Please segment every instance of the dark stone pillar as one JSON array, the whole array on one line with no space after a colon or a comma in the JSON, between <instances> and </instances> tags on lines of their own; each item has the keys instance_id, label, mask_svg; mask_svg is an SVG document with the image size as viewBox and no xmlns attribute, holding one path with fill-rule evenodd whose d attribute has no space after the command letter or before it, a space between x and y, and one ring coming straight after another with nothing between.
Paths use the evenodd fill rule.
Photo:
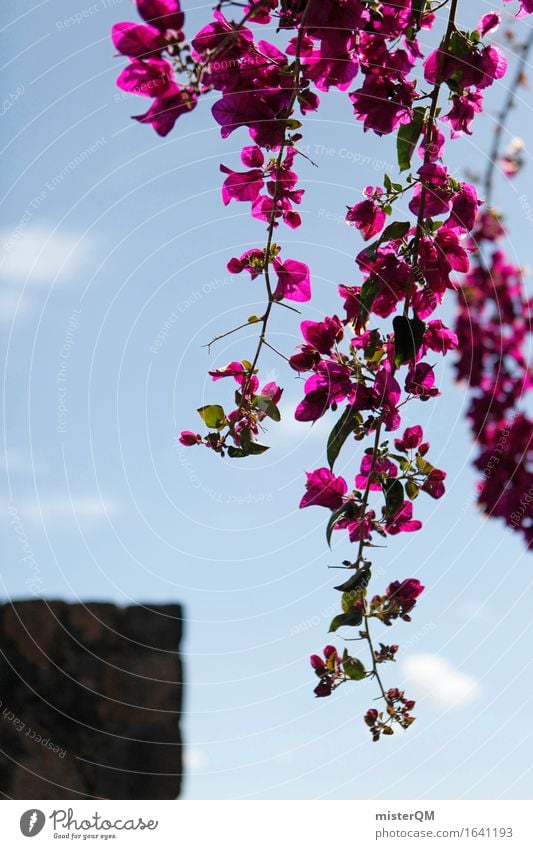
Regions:
<instances>
[{"instance_id":1,"label":"dark stone pillar","mask_svg":"<svg viewBox=\"0 0 533 849\"><path fill-rule=\"evenodd\" d=\"M106 603L69 604L61 601L27 600L0 605L0 793L7 799L173 799L179 795L182 771L182 748L179 728L182 694L182 671L179 650L182 628L182 608L178 605L151 605L122 608Z\"/></svg>"}]
</instances>

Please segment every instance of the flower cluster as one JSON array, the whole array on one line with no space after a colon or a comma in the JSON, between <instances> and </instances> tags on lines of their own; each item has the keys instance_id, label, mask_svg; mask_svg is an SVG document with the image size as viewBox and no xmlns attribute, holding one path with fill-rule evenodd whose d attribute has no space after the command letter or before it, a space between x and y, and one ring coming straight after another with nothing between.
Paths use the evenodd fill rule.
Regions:
<instances>
[{"instance_id":1,"label":"flower cluster","mask_svg":"<svg viewBox=\"0 0 533 849\"><path fill-rule=\"evenodd\" d=\"M478 503L487 515L502 518L508 526L521 532L528 546L533 546L533 421L526 411L526 399L533 386L533 376L525 353L532 329L533 300L525 292L522 271L507 259L497 244L505 233L500 217L490 209L480 214L473 237L476 245L475 263L461 285L456 327L459 343L455 367L457 379L466 383L471 393L467 415L479 450L474 464L481 474L478 484Z\"/></svg>"},{"instance_id":2,"label":"flower cluster","mask_svg":"<svg viewBox=\"0 0 533 849\"><path fill-rule=\"evenodd\" d=\"M395 133L400 176L396 183L386 174L380 186L368 186L348 209L345 220L367 242L355 259L356 279L338 286L343 308L319 321L302 321L303 342L289 360L291 369L307 376L295 419L307 423L337 413L327 444L327 465L309 472L300 507L321 506L330 511L325 534L330 545L334 531L343 531L356 553L342 564L350 576L339 585L342 611L331 621L330 632L346 627L357 628L370 653L370 667L329 645L310 662L320 681L314 693L327 697L342 683L372 679L378 684L384 710L371 708L364 717L375 741L413 723L413 702L397 689L383 687L378 666L394 660L399 646L382 644L376 651L369 631L372 619L389 626L398 619L408 622L424 586L415 578L393 581L382 595L370 595L371 565L367 550L376 540L421 529L412 507L421 491L437 500L444 495L446 473L427 460L429 448L420 425L405 427L404 407L414 401L426 402L438 396L434 359L460 347L458 374L468 379L473 390L470 416L484 450L478 461L485 464L514 396L531 381L523 356L517 357L527 328L523 301L517 293L517 274L496 251L487 270L478 260L476 243L481 231L498 235L498 222L479 212L480 202L474 185L454 179L445 163L445 128L453 139L472 130L473 119L481 110L486 89L506 72L506 60L501 50L486 41L501 20L495 11L484 15L474 30L461 30L456 21L458 0L419 2L415 0L250 0L236 22L221 12L233 3L219 3L210 22L187 43L183 32L184 18L177 0L135 0L144 25L121 23L113 29L114 46L131 60L117 82L125 90L155 98L148 112L136 119L151 124L161 136L207 92L218 92L211 111L223 138L244 130L249 134L236 170L222 163L222 202L249 203L251 216L266 226L265 243L228 260L228 271L265 283L265 311L213 340L258 323L259 336L254 356L209 371L213 381L231 377L237 384L234 409L228 413L217 403L197 410L209 430L206 436L185 430L179 440L185 446L203 444L219 454L239 458L267 450L258 438L266 420L279 421L282 389L272 382L260 388L259 360L268 342L269 321L276 307L296 308L287 302L306 303L311 297L311 273L304 261L287 257L276 236L281 223L293 229L302 225L298 209L304 196L295 170L305 114L319 110L321 96L332 88L346 92L358 122L378 136ZM524 443L530 423L523 413L513 421L502 455L522 470L519 487L531 483L530 463ZM506 517L519 510L498 476L480 486L480 503ZM465 308L454 332L434 315L447 293L458 286L458 275L468 275L461 291ZM421 30L434 27L440 7L447 6L448 22L439 47L424 58L418 37ZM354 442L361 445L352 487L332 470L340 452ZM488 306L496 279L505 320L495 323ZM259 37L261 26L275 22L279 36L276 45ZM529 506L518 524L531 537L531 510ZM409 212L395 220L395 203L400 199ZM520 0L520 15L533 11L531 0ZM465 324L473 311L478 322L475 334ZM471 342L483 333L481 349ZM446 91L450 107L439 102Z\"/></svg>"}]
</instances>

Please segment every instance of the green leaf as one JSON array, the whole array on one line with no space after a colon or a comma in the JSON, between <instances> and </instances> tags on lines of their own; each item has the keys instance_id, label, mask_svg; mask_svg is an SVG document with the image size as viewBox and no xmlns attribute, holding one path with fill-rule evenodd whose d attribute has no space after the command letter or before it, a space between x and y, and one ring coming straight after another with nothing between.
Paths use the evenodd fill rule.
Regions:
<instances>
[{"instance_id":1,"label":"green leaf","mask_svg":"<svg viewBox=\"0 0 533 849\"><path fill-rule=\"evenodd\" d=\"M379 287L377 278L371 277L364 282L359 295L361 305L360 308L360 316L361 320L366 322L367 320L374 301L379 291Z\"/></svg>"},{"instance_id":2,"label":"green leaf","mask_svg":"<svg viewBox=\"0 0 533 849\"><path fill-rule=\"evenodd\" d=\"M350 593L357 590L366 588L371 578L371 569L367 566L357 568L350 578L342 584L333 588L344 593Z\"/></svg>"},{"instance_id":3,"label":"green leaf","mask_svg":"<svg viewBox=\"0 0 533 849\"><path fill-rule=\"evenodd\" d=\"M361 624L363 616L361 609L357 607L351 607L349 611L335 616L330 625L329 632L333 632L342 626L357 627Z\"/></svg>"},{"instance_id":4,"label":"green leaf","mask_svg":"<svg viewBox=\"0 0 533 849\"><path fill-rule=\"evenodd\" d=\"M413 118L410 123L401 125L398 131L397 138L397 155L400 171L409 170L412 156L419 138L422 128L426 109L423 107L416 107L413 111Z\"/></svg>"},{"instance_id":5,"label":"green leaf","mask_svg":"<svg viewBox=\"0 0 533 849\"><path fill-rule=\"evenodd\" d=\"M354 411L352 407L348 406L336 423L329 436L327 446L327 459L331 471L344 443L350 434L358 430L362 420L360 413Z\"/></svg>"},{"instance_id":6,"label":"green leaf","mask_svg":"<svg viewBox=\"0 0 533 849\"><path fill-rule=\"evenodd\" d=\"M404 491L402 483L398 480L393 478L387 481L383 486L383 490L386 502L385 513L386 518L391 518L396 514L402 505L404 500Z\"/></svg>"},{"instance_id":7,"label":"green leaf","mask_svg":"<svg viewBox=\"0 0 533 849\"><path fill-rule=\"evenodd\" d=\"M258 409L263 412L272 419L278 423L281 419L281 415L279 409L269 396L259 395L256 398L256 404Z\"/></svg>"},{"instance_id":8,"label":"green leaf","mask_svg":"<svg viewBox=\"0 0 533 849\"><path fill-rule=\"evenodd\" d=\"M339 627L345 624L346 614L340 614L335 616L331 622L328 631L329 633L337 631Z\"/></svg>"},{"instance_id":9,"label":"green leaf","mask_svg":"<svg viewBox=\"0 0 533 849\"><path fill-rule=\"evenodd\" d=\"M426 4L426 0L413 0L412 7L412 14L416 24L417 28L420 28L422 14L425 9Z\"/></svg>"},{"instance_id":10,"label":"green leaf","mask_svg":"<svg viewBox=\"0 0 533 849\"><path fill-rule=\"evenodd\" d=\"M346 657L342 662L343 669L345 673L350 679L358 681L363 680L366 676L366 670L364 665L359 659L351 657Z\"/></svg>"},{"instance_id":11,"label":"green leaf","mask_svg":"<svg viewBox=\"0 0 533 849\"><path fill-rule=\"evenodd\" d=\"M206 425L210 428L220 429L224 424L226 420L224 409L219 405L207 405L198 409L197 411Z\"/></svg>"},{"instance_id":12,"label":"green leaf","mask_svg":"<svg viewBox=\"0 0 533 849\"><path fill-rule=\"evenodd\" d=\"M409 499L413 501L418 497L419 493L419 488L416 483L412 480L408 480L405 486L406 492Z\"/></svg>"},{"instance_id":13,"label":"green leaf","mask_svg":"<svg viewBox=\"0 0 533 849\"><path fill-rule=\"evenodd\" d=\"M230 458L243 458L249 455L244 451L242 449L230 446L227 453Z\"/></svg>"},{"instance_id":14,"label":"green leaf","mask_svg":"<svg viewBox=\"0 0 533 849\"><path fill-rule=\"evenodd\" d=\"M404 316L396 316L393 320L395 352L395 365L398 367L412 359L416 356L423 342L423 336L426 329L425 323L419 319L415 312L414 318L410 319Z\"/></svg>"},{"instance_id":15,"label":"green leaf","mask_svg":"<svg viewBox=\"0 0 533 849\"><path fill-rule=\"evenodd\" d=\"M381 236L381 241L384 242L404 238L411 226L410 222L395 221L386 227Z\"/></svg>"},{"instance_id":16,"label":"green leaf","mask_svg":"<svg viewBox=\"0 0 533 849\"><path fill-rule=\"evenodd\" d=\"M268 450L269 450L269 446L264 445L244 436L242 432L240 435L241 448L245 453L245 455L256 455L261 454Z\"/></svg>"},{"instance_id":17,"label":"green leaf","mask_svg":"<svg viewBox=\"0 0 533 849\"><path fill-rule=\"evenodd\" d=\"M328 522L326 530L326 537L329 547L331 547L331 535L336 524L341 518L353 516L353 510L354 506L352 502L348 502L341 505L337 510L333 511Z\"/></svg>"},{"instance_id":18,"label":"green leaf","mask_svg":"<svg viewBox=\"0 0 533 849\"><path fill-rule=\"evenodd\" d=\"M422 474L426 476L430 474L434 470L434 466L424 459L424 458L417 454L416 459L416 464L418 469Z\"/></svg>"}]
</instances>

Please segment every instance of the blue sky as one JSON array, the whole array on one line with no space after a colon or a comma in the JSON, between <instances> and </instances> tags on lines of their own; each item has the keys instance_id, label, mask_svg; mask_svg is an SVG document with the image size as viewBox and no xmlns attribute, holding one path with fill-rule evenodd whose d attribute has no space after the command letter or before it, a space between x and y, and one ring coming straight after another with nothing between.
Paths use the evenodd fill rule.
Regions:
<instances>
[{"instance_id":1,"label":"blue sky","mask_svg":"<svg viewBox=\"0 0 533 849\"><path fill-rule=\"evenodd\" d=\"M305 470L324 465L324 440L333 420L323 420L313 428L291 421L302 385L273 354L263 359L263 374L284 384L283 422L269 433L272 449L264 456L227 464L204 450L180 449L175 438L181 428L197 428L196 406L227 400L227 385L210 383L206 368L251 355L255 330L220 341L209 356L203 344L261 309L263 291L243 276L230 279L224 267L229 257L262 242L263 230L243 206L222 207L219 164L236 165L244 130L223 142L205 104L163 140L128 116L145 111L145 100L124 95L113 84L123 61L114 57L108 33L113 21L136 19L128 0L9 2L2 3L3 106L0 324L3 360L4 445L1 454L4 567L0 590L4 601L33 593L44 598L184 603L187 618L184 651L187 685L184 731L189 745L185 798L530 798L533 791L531 764L531 564L518 537L480 515L474 506L471 440L464 417L467 394L452 382L451 357L438 367L442 397L409 413L423 422L435 464L448 471L447 496L440 502L417 500L423 531L394 539L373 561L381 582L415 575L427 586L411 625L400 623L386 637L401 644L400 661L387 669L387 684L407 687L417 702L417 723L406 733L372 746L360 717L375 695L371 683L344 688L331 699L315 700L308 656L326 644L327 625L339 602L327 567L349 556L349 545L341 538L329 553L324 538L324 512L316 508L298 512ZM346 205L359 199L363 186L381 184L385 172L396 174L392 141L362 134L345 95L331 94L318 117L306 120L305 145L319 167L298 163L304 197L304 226L281 233L286 255L310 262L315 297L301 317L312 319L331 312L338 282L357 283L353 259L361 244L355 232L339 223ZM524 265L532 264L531 168L509 185L498 179L496 200L504 206L512 236L508 253ZM449 145L451 165L457 175L484 167L496 110L506 92L505 78L488 94L489 114L478 120L474 137ZM299 341L297 316L279 309L271 341L288 354ZM531 89L522 89L506 137L524 133L531 118ZM462 2L459 21L471 29L481 14L500 4ZM208 18L209 5L185 2L191 34ZM346 450L338 468L351 479L357 463ZM34 563L22 562L21 538ZM452 321L453 303L442 314Z\"/></svg>"}]
</instances>

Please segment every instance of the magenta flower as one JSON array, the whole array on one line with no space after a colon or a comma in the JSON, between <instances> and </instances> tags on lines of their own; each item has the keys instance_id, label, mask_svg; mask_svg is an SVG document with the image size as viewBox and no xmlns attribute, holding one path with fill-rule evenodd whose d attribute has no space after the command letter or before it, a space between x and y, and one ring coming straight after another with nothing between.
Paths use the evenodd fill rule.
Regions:
<instances>
[{"instance_id":1,"label":"magenta flower","mask_svg":"<svg viewBox=\"0 0 533 849\"><path fill-rule=\"evenodd\" d=\"M311 297L310 278L310 271L308 266L304 263L291 259L285 260L283 263L277 256L273 261L273 266L278 278L278 284L274 293L275 297L279 299L285 298L289 300L300 302L308 301Z\"/></svg>"},{"instance_id":2,"label":"magenta flower","mask_svg":"<svg viewBox=\"0 0 533 849\"><path fill-rule=\"evenodd\" d=\"M405 382L405 390L410 394L418 397L422 400L426 400L430 398L439 395L439 391L435 386L435 376L432 368L428 363L420 362L410 367Z\"/></svg>"},{"instance_id":3,"label":"magenta flower","mask_svg":"<svg viewBox=\"0 0 533 849\"><path fill-rule=\"evenodd\" d=\"M349 95L352 102L357 119L364 122L364 131L371 129L379 136L391 133L401 124L408 123L411 119L411 107L416 94L416 90L414 84L403 79L396 83L382 78L378 70L367 75L362 87Z\"/></svg>"},{"instance_id":4,"label":"magenta flower","mask_svg":"<svg viewBox=\"0 0 533 849\"><path fill-rule=\"evenodd\" d=\"M219 369L208 371L214 382L225 377L234 377L240 383L245 372L244 367L242 363L237 361L232 361L226 367Z\"/></svg>"},{"instance_id":5,"label":"magenta flower","mask_svg":"<svg viewBox=\"0 0 533 849\"><path fill-rule=\"evenodd\" d=\"M344 334L342 324L336 315L332 317L325 317L322 322L305 321L301 323L301 329L303 337L310 347L324 355L330 354L335 344L342 340Z\"/></svg>"},{"instance_id":6,"label":"magenta flower","mask_svg":"<svg viewBox=\"0 0 533 849\"><path fill-rule=\"evenodd\" d=\"M308 392L302 401L298 405L295 412L295 419L302 422L315 421L319 419L325 413L328 408L328 393L326 389L319 389Z\"/></svg>"},{"instance_id":7,"label":"magenta flower","mask_svg":"<svg viewBox=\"0 0 533 849\"><path fill-rule=\"evenodd\" d=\"M262 169L255 168L245 172L236 172L223 165L220 165L220 170L229 175L223 183L222 194L224 204L228 205L232 199L239 201L247 201L252 202L256 199L263 187L263 181L264 177Z\"/></svg>"},{"instance_id":8,"label":"magenta flower","mask_svg":"<svg viewBox=\"0 0 533 849\"><path fill-rule=\"evenodd\" d=\"M397 407L401 397L401 390L398 383L391 373L389 364L385 363L376 376L374 384L375 406L383 409L383 419L388 431L394 430L398 428L400 424L400 417Z\"/></svg>"},{"instance_id":9,"label":"magenta flower","mask_svg":"<svg viewBox=\"0 0 533 849\"><path fill-rule=\"evenodd\" d=\"M410 578L401 582L397 581L392 582L386 589L386 595L390 605L399 608L399 613L402 618L407 614L411 612L415 605L418 598L425 588L418 579Z\"/></svg>"},{"instance_id":10,"label":"magenta flower","mask_svg":"<svg viewBox=\"0 0 533 849\"><path fill-rule=\"evenodd\" d=\"M427 477L421 489L435 499L439 499L445 492L444 480L446 479L446 472L438 469L434 468Z\"/></svg>"},{"instance_id":11,"label":"magenta flower","mask_svg":"<svg viewBox=\"0 0 533 849\"><path fill-rule=\"evenodd\" d=\"M401 439L395 439L395 446L397 450L404 452L409 450L418 448L421 445L423 437L423 430L421 426L417 425L415 426L406 428Z\"/></svg>"},{"instance_id":12,"label":"magenta flower","mask_svg":"<svg viewBox=\"0 0 533 849\"><path fill-rule=\"evenodd\" d=\"M146 58L151 55L158 54L165 48L166 42L158 29L154 27L130 22L122 22L115 24L112 28L112 41L118 52L129 57L136 58Z\"/></svg>"},{"instance_id":13,"label":"magenta flower","mask_svg":"<svg viewBox=\"0 0 533 849\"><path fill-rule=\"evenodd\" d=\"M185 16L181 10L179 0L136 0L137 7L140 15L146 22L153 25L163 32L170 30L179 31L183 28Z\"/></svg>"},{"instance_id":14,"label":"magenta flower","mask_svg":"<svg viewBox=\"0 0 533 849\"><path fill-rule=\"evenodd\" d=\"M441 320L434 320L427 323L427 328L424 334L423 340L426 347L436 352L444 355L449 351L454 350L458 345L458 338L456 333L445 326Z\"/></svg>"},{"instance_id":15,"label":"magenta flower","mask_svg":"<svg viewBox=\"0 0 533 849\"><path fill-rule=\"evenodd\" d=\"M400 509L393 517L386 519L384 526L387 533L391 535L396 535L402 532L412 532L417 531L423 526L420 521L412 519L413 511L413 504L409 501L404 501Z\"/></svg>"},{"instance_id":16,"label":"magenta flower","mask_svg":"<svg viewBox=\"0 0 533 849\"><path fill-rule=\"evenodd\" d=\"M189 447L197 444L201 444L203 440L201 436L190 431L182 431L178 441L183 445Z\"/></svg>"},{"instance_id":17,"label":"magenta flower","mask_svg":"<svg viewBox=\"0 0 533 849\"><path fill-rule=\"evenodd\" d=\"M234 257L228 262L227 267L228 271L233 274L237 274L245 270L250 274L252 281L263 273L264 267L264 254L263 249L255 248L247 251L238 258Z\"/></svg>"},{"instance_id":18,"label":"magenta flower","mask_svg":"<svg viewBox=\"0 0 533 849\"><path fill-rule=\"evenodd\" d=\"M356 487L363 490L366 488L372 466L374 465L373 473L371 479L370 490L381 490L382 488L380 484L376 482L378 476L383 474L390 478L396 477L398 473L397 466L387 458L377 459L374 463L373 455L369 454L365 454L361 462L360 473L356 476L355 483Z\"/></svg>"},{"instance_id":19,"label":"magenta flower","mask_svg":"<svg viewBox=\"0 0 533 849\"><path fill-rule=\"evenodd\" d=\"M334 510L341 506L343 502L343 497L347 491L347 482L341 477L336 477L328 468L320 468L310 473L307 473L306 492L300 502L299 507L302 508L309 506L322 506Z\"/></svg>"},{"instance_id":20,"label":"magenta flower","mask_svg":"<svg viewBox=\"0 0 533 849\"><path fill-rule=\"evenodd\" d=\"M478 31L482 37L488 34L496 31L501 21L501 18L499 14L493 11L483 16L478 23L477 28Z\"/></svg>"},{"instance_id":21,"label":"magenta flower","mask_svg":"<svg viewBox=\"0 0 533 849\"><path fill-rule=\"evenodd\" d=\"M382 208L376 204L374 200L368 199L358 203L349 210L346 216L346 221L359 229L364 240L368 240L380 232L383 228L386 219L386 215Z\"/></svg>"},{"instance_id":22,"label":"magenta flower","mask_svg":"<svg viewBox=\"0 0 533 849\"><path fill-rule=\"evenodd\" d=\"M165 60L158 58L152 58L145 60L134 59L120 74L116 82L117 86L127 92L148 97L158 98L179 92L178 86L174 83L172 66Z\"/></svg>"},{"instance_id":23,"label":"magenta flower","mask_svg":"<svg viewBox=\"0 0 533 849\"><path fill-rule=\"evenodd\" d=\"M180 116L189 112L194 109L197 103L197 96L192 92L184 89L175 94L156 98L147 112L142 115L132 117L141 123L150 123L158 134L164 137L172 130L176 122Z\"/></svg>"},{"instance_id":24,"label":"magenta flower","mask_svg":"<svg viewBox=\"0 0 533 849\"><path fill-rule=\"evenodd\" d=\"M449 218L445 223L446 229L458 229L464 232L468 232L472 230L474 226L480 204L474 185L462 183L458 192L454 196L452 202L452 206Z\"/></svg>"}]
</instances>

